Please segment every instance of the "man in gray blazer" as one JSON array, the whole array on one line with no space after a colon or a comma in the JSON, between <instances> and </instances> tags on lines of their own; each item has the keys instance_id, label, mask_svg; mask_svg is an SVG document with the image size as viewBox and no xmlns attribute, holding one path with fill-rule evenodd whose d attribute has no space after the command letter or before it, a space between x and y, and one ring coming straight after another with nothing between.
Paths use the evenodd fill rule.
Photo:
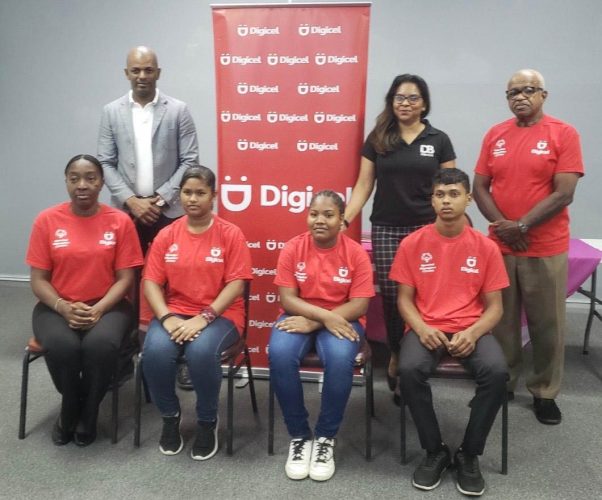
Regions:
<instances>
[{"instance_id":1,"label":"man in gray blazer","mask_svg":"<svg viewBox=\"0 0 602 500\"><path fill-rule=\"evenodd\" d=\"M111 201L113 205L129 212L135 220L142 248L145 253L157 232L183 213L179 200L179 183L184 172L189 167L198 165L198 149L196 131L192 118L185 103L161 93L155 85L161 73L155 53L147 47L139 46L130 50L127 57L126 77L131 83L131 89L129 93L106 105L103 110L98 141L98 157L104 169L105 182L111 193Z\"/></svg>"}]
</instances>

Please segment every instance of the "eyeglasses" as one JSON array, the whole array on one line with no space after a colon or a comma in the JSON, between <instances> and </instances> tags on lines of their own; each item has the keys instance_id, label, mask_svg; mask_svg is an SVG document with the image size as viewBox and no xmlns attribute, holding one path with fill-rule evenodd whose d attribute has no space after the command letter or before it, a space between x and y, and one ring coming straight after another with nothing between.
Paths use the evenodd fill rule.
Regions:
<instances>
[{"instance_id":1,"label":"eyeglasses","mask_svg":"<svg viewBox=\"0 0 602 500\"><path fill-rule=\"evenodd\" d=\"M540 87L526 86L519 88L514 88L506 91L505 93L508 100L515 99L518 95L522 94L524 96L528 98L532 97L535 93L540 91L544 91L544 89Z\"/></svg>"},{"instance_id":2,"label":"eyeglasses","mask_svg":"<svg viewBox=\"0 0 602 500\"><path fill-rule=\"evenodd\" d=\"M394 102L397 103L401 104L405 101L407 100L410 104L415 104L419 102L422 98L420 95L412 94L411 95L395 94L393 97Z\"/></svg>"}]
</instances>

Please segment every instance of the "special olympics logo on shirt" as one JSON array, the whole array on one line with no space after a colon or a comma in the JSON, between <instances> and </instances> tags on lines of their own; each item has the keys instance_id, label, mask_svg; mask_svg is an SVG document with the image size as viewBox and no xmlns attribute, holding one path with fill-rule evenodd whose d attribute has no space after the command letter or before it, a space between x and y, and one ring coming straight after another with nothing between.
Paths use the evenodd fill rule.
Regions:
<instances>
[{"instance_id":1,"label":"special olympics logo on shirt","mask_svg":"<svg viewBox=\"0 0 602 500\"><path fill-rule=\"evenodd\" d=\"M431 254L427 252L426 252L421 255L421 260L426 263L429 263L433 258Z\"/></svg>"},{"instance_id":2,"label":"special olympics logo on shirt","mask_svg":"<svg viewBox=\"0 0 602 500\"><path fill-rule=\"evenodd\" d=\"M433 258L432 254L428 252L421 253L421 259L422 263L419 267L420 272L425 273L431 273L436 271L436 263L432 262Z\"/></svg>"},{"instance_id":3,"label":"special olympics logo on shirt","mask_svg":"<svg viewBox=\"0 0 602 500\"><path fill-rule=\"evenodd\" d=\"M307 273L304 272L306 268L306 263L302 261L298 262L297 261L296 267L297 271L294 274L295 278L300 282L305 282L307 278Z\"/></svg>"},{"instance_id":4,"label":"special olympics logo on shirt","mask_svg":"<svg viewBox=\"0 0 602 500\"><path fill-rule=\"evenodd\" d=\"M499 139L495 144L495 148L493 149L493 153L492 153L494 157L504 156L507 152L507 151L505 147L505 140L503 139Z\"/></svg>"},{"instance_id":5,"label":"special olympics logo on shirt","mask_svg":"<svg viewBox=\"0 0 602 500\"><path fill-rule=\"evenodd\" d=\"M178 253L179 247L177 243L173 243L169 248L167 253L164 256L164 261L167 263L173 263L177 262L178 258Z\"/></svg>"},{"instance_id":6,"label":"special olympics logo on shirt","mask_svg":"<svg viewBox=\"0 0 602 500\"><path fill-rule=\"evenodd\" d=\"M55 232L55 239L52 243L53 248L62 248L67 247L70 243L69 239L67 237L67 231L64 229L57 229Z\"/></svg>"},{"instance_id":7,"label":"special olympics logo on shirt","mask_svg":"<svg viewBox=\"0 0 602 500\"><path fill-rule=\"evenodd\" d=\"M103 240L102 238L99 242L100 245L108 246L112 246L116 245L115 236L114 232L110 231L105 231L103 235Z\"/></svg>"},{"instance_id":8,"label":"special olympics logo on shirt","mask_svg":"<svg viewBox=\"0 0 602 500\"><path fill-rule=\"evenodd\" d=\"M210 256L205 257L205 261L212 263L222 263L224 262L223 258L219 257L222 255L222 249L219 247L212 247L210 250Z\"/></svg>"}]
</instances>

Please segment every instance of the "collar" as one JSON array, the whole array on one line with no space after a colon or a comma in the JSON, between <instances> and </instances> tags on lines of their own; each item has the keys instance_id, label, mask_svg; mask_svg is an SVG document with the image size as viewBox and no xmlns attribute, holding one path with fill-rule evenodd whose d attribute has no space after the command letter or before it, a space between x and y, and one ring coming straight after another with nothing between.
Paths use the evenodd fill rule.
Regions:
<instances>
[{"instance_id":1,"label":"collar","mask_svg":"<svg viewBox=\"0 0 602 500\"><path fill-rule=\"evenodd\" d=\"M156 90L155 95L152 101L147 104L148 105L149 104L155 107L159 99L159 95L160 91L157 87ZM139 104L133 100L133 92L130 88L130 90L128 93L128 99L130 106L135 106L133 105Z\"/></svg>"}]
</instances>

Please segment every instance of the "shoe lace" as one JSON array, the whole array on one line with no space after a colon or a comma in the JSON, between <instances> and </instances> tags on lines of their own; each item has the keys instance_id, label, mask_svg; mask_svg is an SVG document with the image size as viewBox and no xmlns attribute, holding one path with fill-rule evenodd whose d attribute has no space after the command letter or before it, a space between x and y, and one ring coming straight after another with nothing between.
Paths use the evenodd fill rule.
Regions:
<instances>
[{"instance_id":1,"label":"shoe lace","mask_svg":"<svg viewBox=\"0 0 602 500\"><path fill-rule=\"evenodd\" d=\"M330 459L332 451L332 446L330 442L326 440L322 441L317 441L316 448L316 458L314 462L325 463Z\"/></svg>"},{"instance_id":2,"label":"shoe lace","mask_svg":"<svg viewBox=\"0 0 602 500\"><path fill-rule=\"evenodd\" d=\"M442 449L435 452L428 452L424 461L424 466L431 468L435 466L436 465L438 461L442 459L445 453L446 452Z\"/></svg>"},{"instance_id":3,"label":"shoe lace","mask_svg":"<svg viewBox=\"0 0 602 500\"><path fill-rule=\"evenodd\" d=\"M458 453L458 460L462 468L466 473L473 474L478 474L480 471L479 467L479 463L477 457L473 455L469 455L465 453Z\"/></svg>"},{"instance_id":4,"label":"shoe lace","mask_svg":"<svg viewBox=\"0 0 602 500\"><path fill-rule=\"evenodd\" d=\"M292 459L295 460L301 460L303 459L304 451L306 440L302 439L298 439L300 440L294 440L292 443Z\"/></svg>"}]
</instances>

